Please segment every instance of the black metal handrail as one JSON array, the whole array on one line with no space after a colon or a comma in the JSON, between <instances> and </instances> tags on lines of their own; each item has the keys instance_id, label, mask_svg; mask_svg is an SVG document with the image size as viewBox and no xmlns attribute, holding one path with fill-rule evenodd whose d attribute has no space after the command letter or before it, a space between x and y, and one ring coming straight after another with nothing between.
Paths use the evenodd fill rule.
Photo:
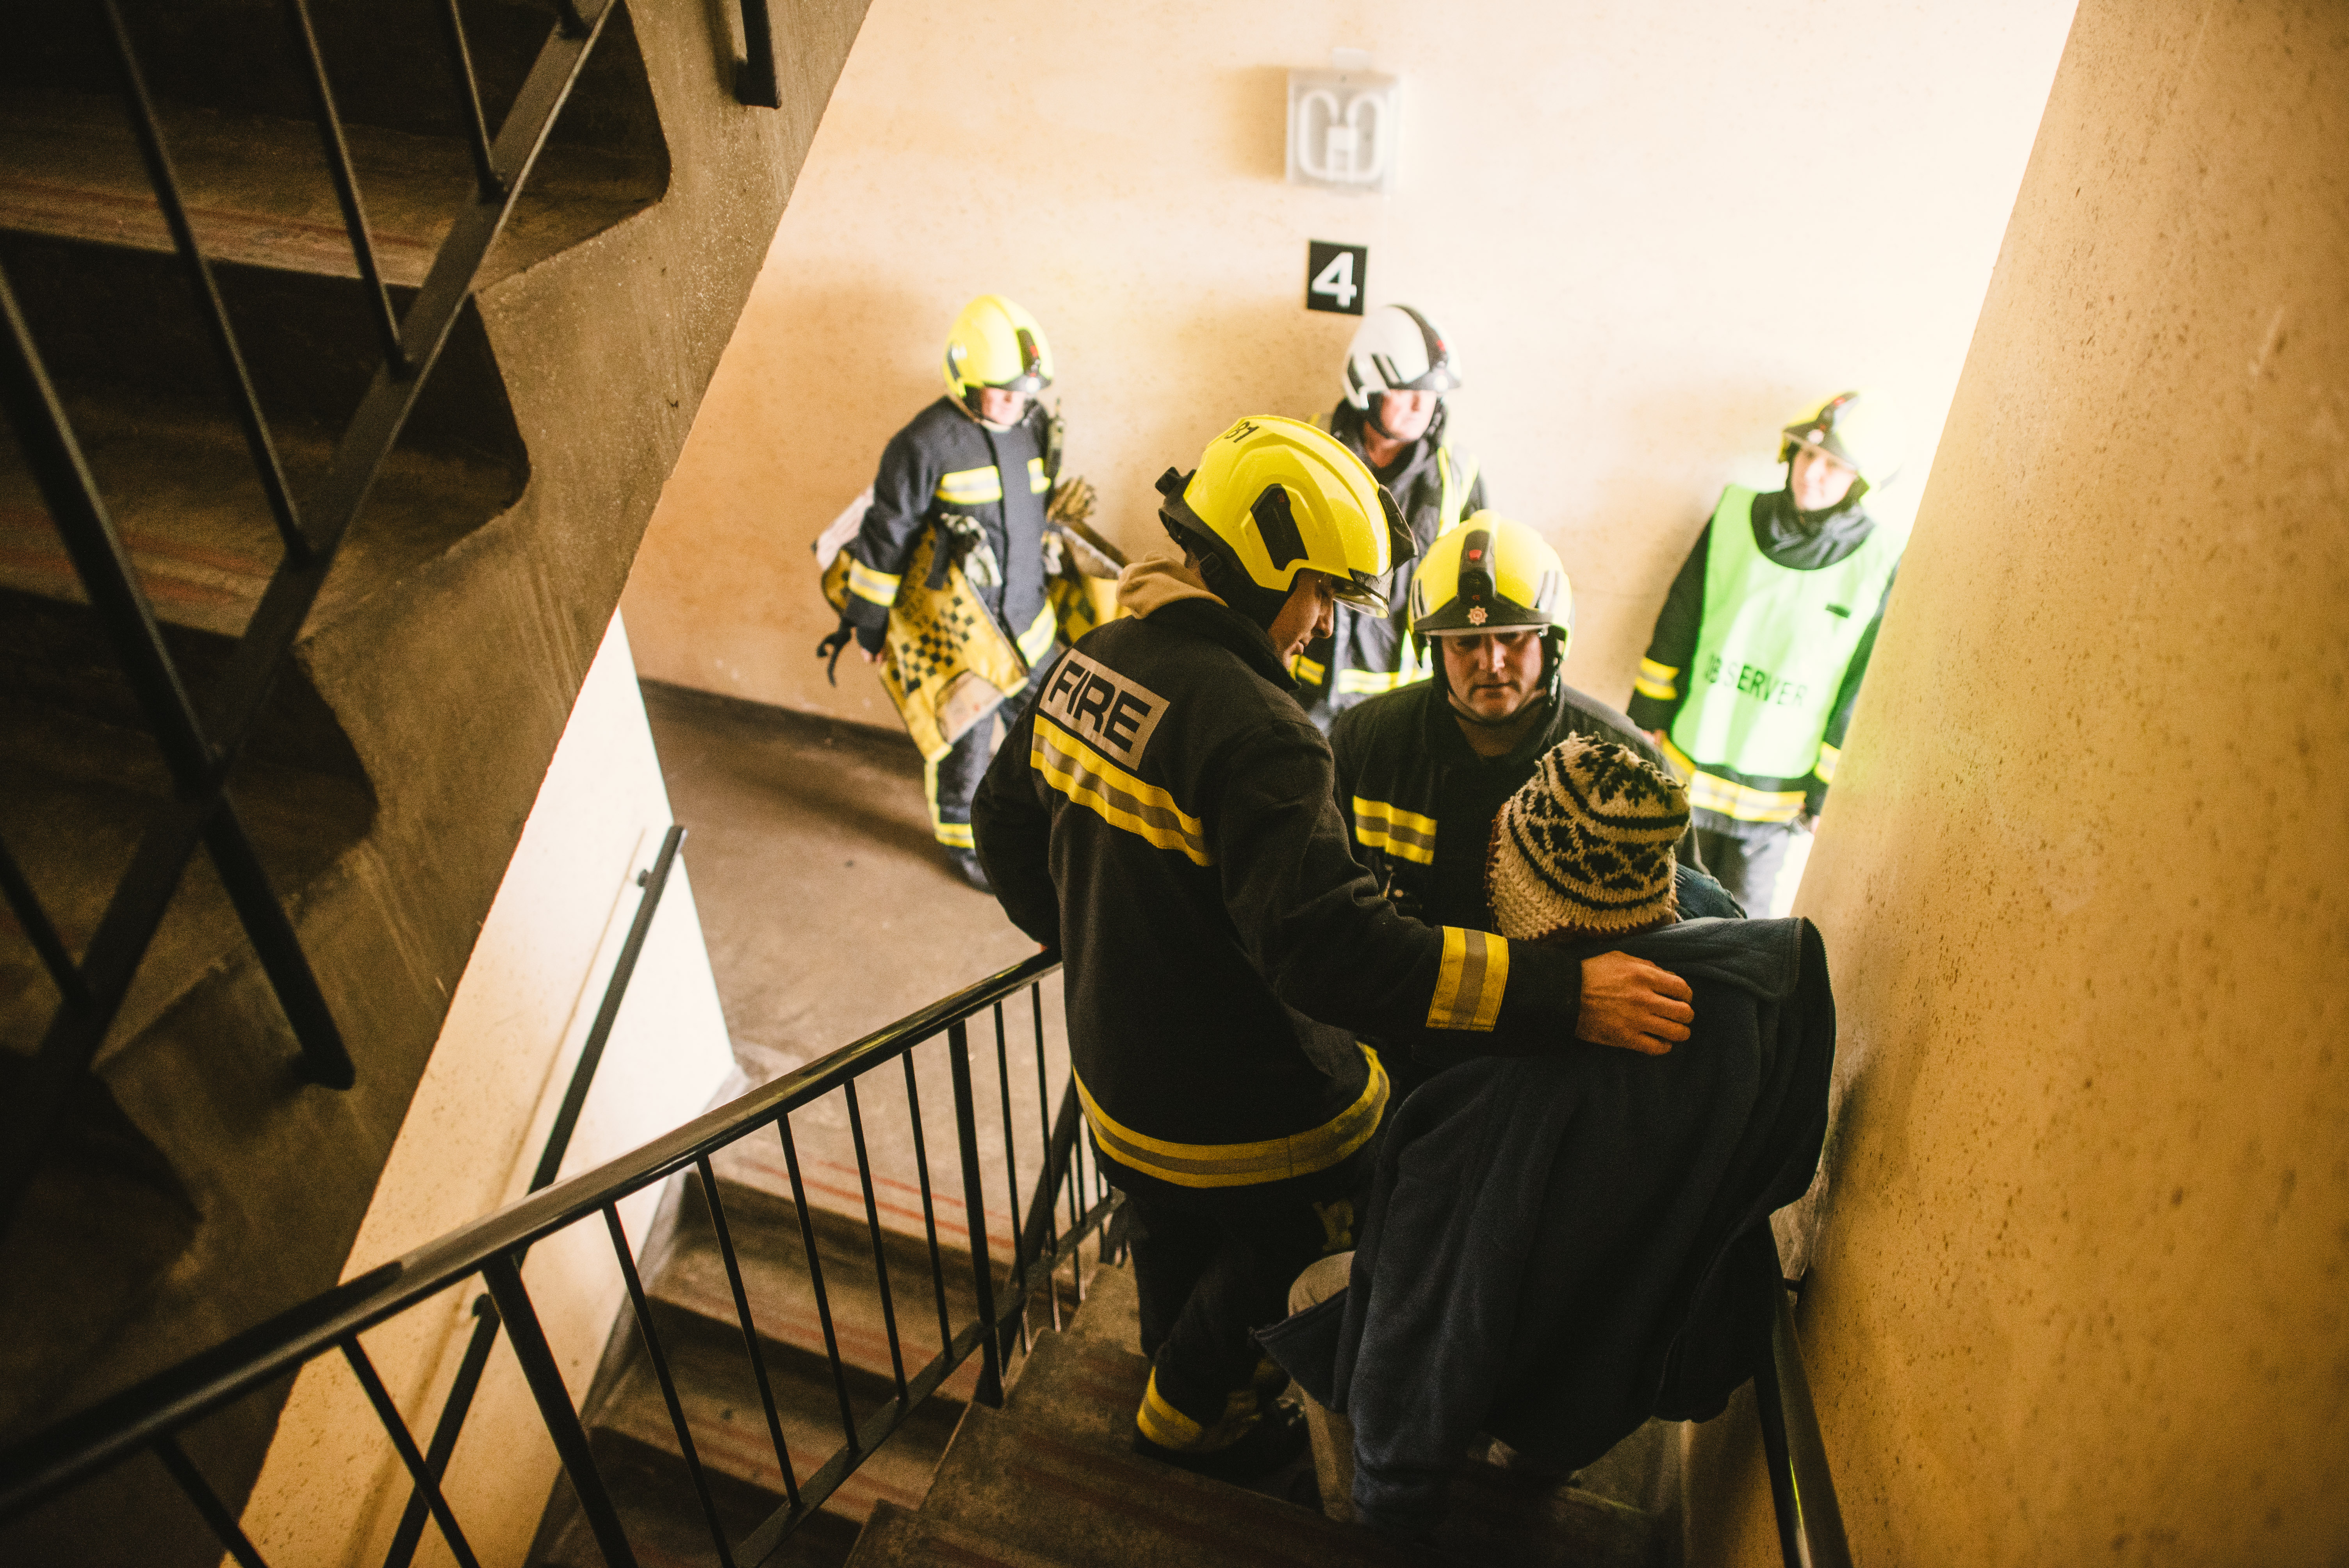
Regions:
<instances>
[{"instance_id":1,"label":"black metal handrail","mask_svg":"<svg viewBox=\"0 0 2349 1568\"><path fill-rule=\"evenodd\" d=\"M0 849L0 890L37 946L60 995L36 1054L0 1119L0 1235L4 1235L72 1096L95 1062L193 856L207 851L300 1047L305 1076L328 1088L349 1088L357 1072L293 925L228 792L228 783L349 530L364 506L593 47L619 0L557 0L558 20L491 141L459 14L449 3L440 22L474 132L477 193L457 214L408 311L396 317L374 257L374 243L305 0L281 0L305 78L318 132L384 357L311 495L296 505L235 330L192 228L167 139L117 0L92 0L153 191L201 313L284 551L210 700L200 707L184 682L15 292L0 270L0 399L52 521L171 776L172 799L155 811L78 962L71 959L30 882Z\"/></svg>"},{"instance_id":2,"label":"black metal handrail","mask_svg":"<svg viewBox=\"0 0 2349 1568\"><path fill-rule=\"evenodd\" d=\"M1754 1385L1782 1554L1786 1568L1851 1568L1852 1556L1840 1514L1824 1441L1808 1386L1787 1290L1774 1290L1775 1309L1768 1333L1767 1353L1757 1363Z\"/></svg>"},{"instance_id":3,"label":"black metal handrail","mask_svg":"<svg viewBox=\"0 0 2349 1568\"><path fill-rule=\"evenodd\" d=\"M1039 1288L1058 1299L1055 1273L1105 1221L1115 1201L1097 1167L1087 1180L1073 1074L1061 1089L1006 1277L1003 1306L988 1248L968 1020L991 1011L1008 1136L1011 1094L1004 1003L1024 990L1035 1022L1040 1093L1050 1099L1043 1045L1041 982L1060 967L1057 956L1039 954L589 1171L532 1193L68 1418L0 1454L0 1522L16 1517L142 1450L151 1451L240 1563L264 1561L175 1440L190 1424L321 1357L338 1353L348 1362L409 1474L419 1501L460 1563L472 1559L440 1481L457 1439L447 1420L422 1451L366 1359L359 1335L478 1274L492 1305L477 1307L476 1338L502 1325L599 1547L613 1568L636 1561L521 1274L521 1259L535 1243L574 1223L595 1220L606 1229L697 1489L708 1500L702 1468L671 1381L617 1206L626 1198L690 1168L699 1173L788 1494L784 1505L738 1543L704 1507L721 1563L764 1562L911 1413L975 1354L981 1359L977 1398L1000 1404L1004 1359ZM730 1145L772 1128L785 1154L842 1416L843 1445L802 1480L783 1438L711 1159ZM849 1400L789 1116L834 1090L849 1097L859 1171L892 1346L893 1396L860 1418ZM895 1060L903 1066L943 1346L924 1367L904 1367L854 1088L857 1080ZM952 1333L912 1052L943 1035L949 1060L976 1317ZM481 1359L468 1355L442 1412L462 1412L481 1373ZM1020 1214L1016 1165L1009 1144L1004 1153L1015 1218Z\"/></svg>"}]
</instances>

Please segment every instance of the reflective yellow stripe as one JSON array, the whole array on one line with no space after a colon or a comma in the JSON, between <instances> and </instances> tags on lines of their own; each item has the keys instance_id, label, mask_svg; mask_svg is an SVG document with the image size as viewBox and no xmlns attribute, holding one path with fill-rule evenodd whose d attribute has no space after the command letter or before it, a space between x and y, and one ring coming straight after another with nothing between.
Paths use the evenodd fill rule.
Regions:
<instances>
[{"instance_id":1,"label":"reflective yellow stripe","mask_svg":"<svg viewBox=\"0 0 2349 1568\"><path fill-rule=\"evenodd\" d=\"M1839 748L1822 743L1818 761L1815 769L1816 775L1822 782L1832 783L1839 757Z\"/></svg>"},{"instance_id":2,"label":"reflective yellow stripe","mask_svg":"<svg viewBox=\"0 0 2349 1568\"><path fill-rule=\"evenodd\" d=\"M1378 850L1417 863L1432 865L1438 825L1434 819L1410 812L1389 804L1357 796L1352 799L1356 837L1365 848Z\"/></svg>"},{"instance_id":3,"label":"reflective yellow stripe","mask_svg":"<svg viewBox=\"0 0 2349 1568\"><path fill-rule=\"evenodd\" d=\"M1028 461L1029 480L1031 493L1041 494L1050 490L1050 481L1045 474L1041 458L1030 458Z\"/></svg>"},{"instance_id":4,"label":"reflective yellow stripe","mask_svg":"<svg viewBox=\"0 0 2349 1568\"><path fill-rule=\"evenodd\" d=\"M1057 634L1057 617L1053 607L1048 602L1027 630L1019 634L1017 640L1020 652L1031 667L1049 651Z\"/></svg>"},{"instance_id":5,"label":"reflective yellow stripe","mask_svg":"<svg viewBox=\"0 0 2349 1568\"><path fill-rule=\"evenodd\" d=\"M854 595L885 608L893 607L899 593L901 577L878 572L850 556L848 570L848 588Z\"/></svg>"},{"instance_id":6,"label":"reflective yellow stripe","mask_svg":"<svg viewBox=\"0 0 2349 1568\"><path fill-rule=\"evenodd\" d=\"M1680 696L1677 685L1678 668L1665 665L1642 656L1639 675L1635 681L1635 688L1640 695L1658 700L1674 700Z\"/></svg>"},{"instance_id":7,"label":"reflective yellow stripe","mask_svg":"<svg viewBox=\"0 0 2349 1568\"><path fill-rule=\"evenodd\" d=\"M1390 672L1341 668L1337 676L1336 690L1340 693L1376 695L1386 693L1422 678L1422 672L1414 668L1407 667L1402 670Z\"/></svg>"},{"instance_id":8,"label":"reflective yellow stripe","mask_svg":"<svg viewBox=\"0 0 2349 1568\"><path fill-rule=\"evenodd\" d=\"M1308 685L1320 685L1326 673L1326 666L1299 654L1289 661L1289 672L1296 680Z\"/></svg>"},{"instance_id":9,"label":"reflective yellow stripe","mask_svg":"<svg viewBox=\"0 0 2349 1568\"><path fill-rule=\"evenodd\" d=\"M1154 1367L1135 1422L1144 1437L1160 1447L1198 1453L1214 1452L1234 1445L1259 1422L1261 1411L1257 1390L1252 1387L1229 1392L1222 1417L1213 1428L1206 1428L1173 1407L1157 1390ZM1278 1371L1278 1384L1286 1385L1288 1374Z\"/></svg>"},{"instance_id":10,"label":"reflective yellow stripe","mask_svg":"<svg viewBox=\"0 0 2349 1568\"><path fill-rule=\"evenodd\" d=\"M1213 863L1201 820L1183 812L1169 792L1147 783L1102 757L1097 751L1040 714L1035 720L1030 766L1073 803L1086 807L1112 825L1132 832L1160 848L1177 851L1202 867Z\"/></svg>"},{"instance_id":11,"label":"reflective yellow stripe","mask_svg":"<svg viewBox=\"0 0 2349 1568\"><path fill-rule=\"evenodd\" d=\"M1506 986L1509 963L1507 941L1485 932L1443 926L1444 945L1442 965L1426 1021L1428 1027L1489 1032L1494 1027Z\"/></svg>"},{"instance_id":12,"label":"reflective yellow stripe","mask_svg":"<svg viewBox=\"0 0 2349 1568\"><path fill-rule=\"evenodd\" d=\"M951 505L973 505L1000 500L1003 494L999 472L992 464L981 468L947 473L940 478L935 490L936 498Z\"/></svg>"},{"instance_id":13,"label":"reflective yellow stripe","mask_svg":"<svg viewBox=\"0 0 2349 1568\"><path fill-rule=\"evenodd\" d=\"M1660 745L1668 763L1686 786L1691 809L1707 810L1740 820L1768 823L1792 820L1805 807L1807 793L1800 790L1785 792L1764 791L1702 770L1666 736Z\"/></svg>"},{"instance_id":14,"label":"reflective yellow stripe","mask_svg":"<svg viewBox=\"0 0 2349 1568\"><path fill-rule=\"evenodd\" d=\"M1102 1151L1127 1167L1171 1183L1198 1189L1258 1184L1310 1174L1336 1165L1357 1150L1375 1133L1389 1094L1389 1078L1374 1053L1363 1050L1369 1078L1358 1100L1319 1127L1281 1138L1236 1144L1190 1144L1154 1139L1128 1129L1106 1115L1079 1078L1076 1083L1086 1115Z\"/></svg>"}]
</instances>

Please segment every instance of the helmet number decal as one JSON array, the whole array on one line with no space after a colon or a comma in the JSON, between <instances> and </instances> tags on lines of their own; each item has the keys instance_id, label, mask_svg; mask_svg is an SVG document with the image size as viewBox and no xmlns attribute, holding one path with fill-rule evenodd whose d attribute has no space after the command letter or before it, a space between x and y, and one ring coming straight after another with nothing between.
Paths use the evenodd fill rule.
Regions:
<instances>
[{"instance_id":1,"label":"helmet number decal","mask_svg":"<svg viewBox=\"0 0 2349 1568\"><path fill-rule=\"evenodd\" d=\"M1308 284L1305 302L1307 310L1361 316L1363 313L1362 298L1367 278L1367 246L1309 241Z\"/></svg>"}]
</instances>

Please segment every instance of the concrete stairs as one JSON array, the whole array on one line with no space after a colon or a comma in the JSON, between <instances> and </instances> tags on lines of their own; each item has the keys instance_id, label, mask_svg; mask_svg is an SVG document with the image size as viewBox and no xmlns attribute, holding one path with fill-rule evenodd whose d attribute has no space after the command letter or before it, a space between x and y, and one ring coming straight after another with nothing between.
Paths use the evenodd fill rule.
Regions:
<instances>
[{"instance_id":1,"label":"concrete stairs","mask_svg":"<svg viewBox=\"0 0 2349 1568\"><path fill-rule=\"evenodd\" d=\"M1149 1367L1135 1348L1138 1334L1131 1274L1105 1267L1092 1275L1085 1302L1066 1332L1041 1334L1000 1411L968 1408L917 1510L891 1498L876 1504L849 1561L850 1568L1396 1568L1437 1563L1508 1563L1541 1568L1659 1568L1670 1544L1657 1517L1619 1500L1471 1460L1463 1469L1444 1535L1433 1548L1404 1543L1288 1501L1174 1470L1132 1454L1127 1442Z\"/></svg>"},{"instance_id":2,"label":"concrete stairs","mask_svg":"<svg viewBox=\"0 0 2349 1568\"><path fill-rule=\"evenodd\" d=\"M0 1256L0 1437L22 1436L335 1284L659 492L757 272L864 11L864 0L778 0L773 19L791 67L781 111L736 103L728 5L627 0L615 8L309 617L230 789L357 1063L357 1086L339 1094L301 1080L292 1035L208 864L194 861ZM139 160L93 6L22 7L0 52L0 259L200 711L252 616L281 551L229 394ZM380 358L280 5L247 0L120 0L187 199L297 502L308 497ZM14 439L0 437L0 831L73 952L81 952L169 781ZM431 5L312 6L394 306L403 310L473 186L459 96ZM554 0L462 0L489 124L497 126L555 23ZM157 1524L104 1483L70 1532L82 1562L207 1560L181 1519ZM0 917L0 1098L18 1080L57 999L24 932ZM233 1511L260 1465L282 1389L190 1439Z\"/></svg>"},{"instance_id":3,"label":"concrete stairs","mask_svg":"<svg viewBox=\"0 0 2349 1568\"><path fill-rule=\"evenodd\" d=\"M788 1499L781 1468L738 1321L731 1289L698 1174L679 1188L671 1239L641 1262L653 1321L729 1540L738 1542ZM843 1443L842 1390L832 1375L796 1206L763 1161L742 1154L718 1162L719 1191L788 1453L802 1482ZM625 1313L582 1412L632 1543L645 1563L709 1563L714 1551L666 1403L634 1321ZM883 1510L917 1508L978 1379L975 1356L838 1489L791 1542L789 1563L837 1564L845 1559L859 1526ZM862 1217L811 1204L810 1214L852 1416L863 1422L895 1393L887 1326L871 1236ZM905 1374L912 1377L938 1352L940 1305L926 1238L884 1226L883 1252ZM557 1481L529 1561L541 1568L598 1568L602 1560L567 1482ZM941 1226L944 1313L957 1333L978 1315L968 1250L949 1243ZM1078 1305L1065 1272L1061 1276L1063 1313L1075 1315ZM1039 1292L1030 1315L1049 1325L1051 1304Z\"/></svg>"}]
</instances>

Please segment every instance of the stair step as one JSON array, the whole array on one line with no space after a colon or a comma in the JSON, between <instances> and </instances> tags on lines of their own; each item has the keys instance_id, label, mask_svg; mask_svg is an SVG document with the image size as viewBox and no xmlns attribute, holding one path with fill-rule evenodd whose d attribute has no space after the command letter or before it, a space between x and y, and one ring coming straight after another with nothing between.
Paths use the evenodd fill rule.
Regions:
<instances>
[{"instance_id":1,"label":"stair step","mask_svg":"<svg viewBox=\"0 0 2349 1568\"><path fill-rule=\"evenodd\" d=\"M924 1503L924 1515L968 1532L1073 1563L1118 1563L1123 1568L1424 1568L1426 1553L1306 1510L1128 1454L1092 1446L1021 1418L974 1405L968 1411Z\"/></svg>"},{"instance_id":2,"label":"stair step","mask_svg":"<svg viewBox=\"0 0 2349 1568\"><path fill-rule=\"evenodd\" d=\"M1097 1267L1087 1279L1085 1299L1067 1330L1069 1336L1082 1342L1103 1344L1126 1352L1139 1352L1138 1291L1130 1264Z\"/></svg>"},{"instance_id":3,"label":"stair step","mask_svg":"<svg viewBox=\"0 0 2349 1568\"><path fill-rule=\"evenodd\" d=\"M698 1457L706 1467L781 1497L785 1486L740 1332L696 1318L665 1314L657 1326ZM952 1434L958 1407L950 1400L929 1400L846 1480L826 1502L825 1511L860 1522L880 1498L918 1507L931 1475ZM844 1441L836 1391L826 1366L769 1355L766 1363L781 1427L798 1480L807 1480ZM595 1404L591 1424L681 1459L681 1450L656 1377L639 1345L626 1367ZM864 1378L864 1387L851 1387L851 1408L859 1422L870 1417L892 1390Z\"/></svg>"},{"instance_id":4,"label":"stair step","mask_svg":"<svg viewBox=\"0 0 2349 1568\"><path fill-rule=\"evenodd\" d=\"M1065 1333L1041 1335L1004 1403L1008 1414L1075 1441L1118 1451L1127 1448L1152 1364L1139 1354L1122 1350L1102 1340L1088 1340Z\"/></svg>"},{"instance_id":5,"label":"stair step","mask_svg":"<svg viewBox=\"0 0 2349 1568\"><path fill-rule=\"evenodd\" d=\"M243 439L228 419L191 407L111 397L71 400L76 433L156 613L164 622L230 637L242 634L282 557L281 542ZM311 629L331 624L387 585L413 576L517 500L523 483L519 465L435 454L402 447L388 459L311 612ZM87 603L84 593L29 471L12 449L0 451L0 585L60 603ZM287 428L275 432L279 457L298 505L326 469L334 447L325 438Z\"/></svg>"},{"instance_id":6,"label":"stair step","mask_svg":"<svg viewBox=\"0 0 2349 1568\"><path fill-rule=\"evenodd\" d=\"M714 1561L713 1544L688 1470L677 1454L608 1430L590 1433L590 1449L641 1568L709 1568ZM528 1562L530 1568L605 1568L605 1563L567 1480L558 1477ZM837 1568L854 1549L855 1526L844 1518L818 1512L797 1530L770 1568ZM713 1501L731 1545L738 1544L784 1500L722 1474L709 1477Z\"/></svg>"},{"instance_id":7,"label":"stair step","mask_svg":"<svg viewBox=\"0 0 2349 1568\"><path fill-rule=\"evenodd\" d=\"M960 1530L931 1515L911 1512L884 1501L875 1507L847 1561L847 1568L1080 1568L1077 1563L1045 1555Z\"/></svg>"}]
</instances>

